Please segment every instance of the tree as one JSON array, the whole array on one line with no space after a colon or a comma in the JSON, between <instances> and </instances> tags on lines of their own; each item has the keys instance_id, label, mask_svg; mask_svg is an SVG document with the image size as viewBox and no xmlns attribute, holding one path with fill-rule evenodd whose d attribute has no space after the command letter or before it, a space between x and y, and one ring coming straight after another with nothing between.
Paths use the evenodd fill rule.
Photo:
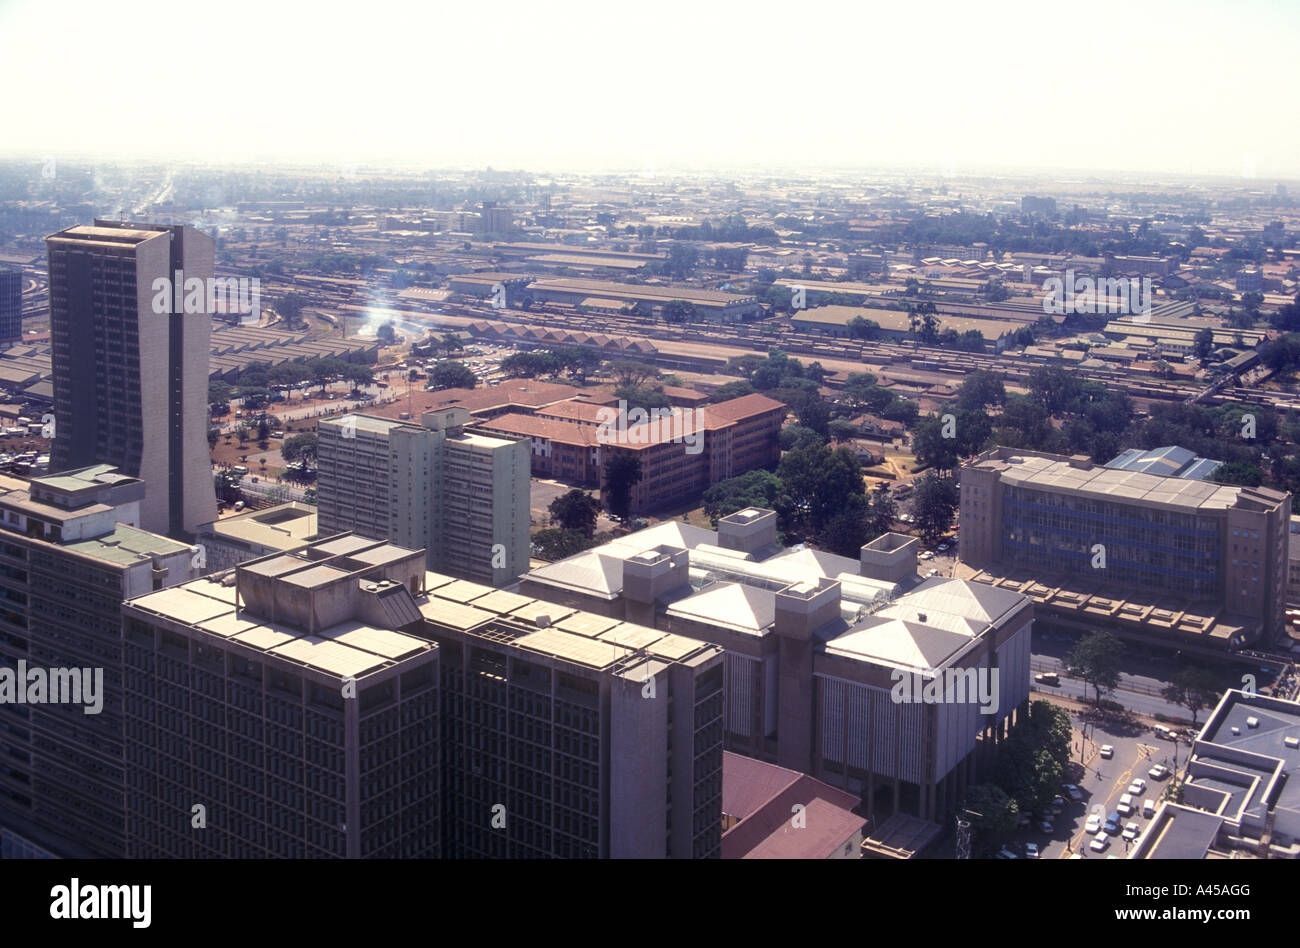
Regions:
<instances>
[{"instance_id":1,"label":"tree","mask_svg":"<svg viewBox=\"0 0 1300 948\"><path fill-rule=\"evenodd\" d=\"M599 369L602 361L600 354L594 350L584 347L575 346L549 350L561 367L569 373L570 377L580 384L584 384L588 376Z\"/></svg>"},{"instance_id":2,"label":"tree","mask_svg":"<svg viewBox=\"0 0 1300 948\"><path fill-rule=\"evenodd\" d=\"M317 451L317 435L313 433L304 433L285 439L281 447L282 458L289 463L294 463L300 461L309 462L315 460Z\"/></svg>"},{"instance_id":3,"label":"tree","mask_svg":"<svg viewBox=\"0 0 1300 948\"><path fill-rule=\"evenodd\" d=\"M846 329L850 338L856 338L869 340L875 338L880 328L879 323L856 315L846 325Z\"/></svg>"},{"instance_id":4,"label":"tree","mask_svg":"<svg viewBox=\"0 0 1300 948\"><path fill-rule=\"evenodd\" d=\"M1175 673L1171 682L1162 692L1162 696L1170 702L1185 707L1191 712L1193 727L1197 722L1199 711L1216 704L1222 691L1218 676L1207 668L1187 665Z\"/></svg>"},{"instance_id":5,"label":"tree","mask_svg":"<svg viewBox=\"0 0 1300 948\"><path fill-rule=\"evenodd\" d=\"M1068 674L1094 686L1095 700L1100 703L1102 692L1112 690L1118 685L1123 652L1123 643L1111 632L1099 631L1087 635L1080 639L1066 657L1065 664Z\"/></svg>"},{"instance_id":6,"label":"tree","mask_svg":"<svg viewBox=\"0 0 1300 948\"><path fill-rule=\"evenodd\" d=\"M847 509L853 496L864 497L865 488L859 463L851 451L843 447L832 452L827 446L819 445L792 449L781 458L777 473L785 489L782 499L782 513L789 530L805 537L813 537L822 531L833 517Z\"/></svg>"},{"instance_id":7,"label":"tree","mask_svg":"<svg viewBox=\"0 0 1300 948\"><path fill-rule=\"evenodd\" d=\"M696 307L688 301L672 300L662 306L662 317L668 322L680 323L694 321L696 317Z\"/></svg>"},{"instance_id":8,"label":"tree","mask_svg":"<svg viewBox=\"0 0 1300 948\"><path fill-rule=\"evenodd\" d=\"M778 476L771 471L761 470L752 470L741 476L725 479L710 487L703 493L703 510L710 518L715 529L720 518L750 507L775 509L785 487Z\"/></svg>"},{"instance_id":9,"label":"tree","mask_svg":"<svg viewBox=\"0 0 1300 948\"><path fill-rule=\"evenodd\" d=\"M563 366L563 362L555 353L548 351L515 352L501 360L500 369L510 377L535 378L542 376L558 375Z\"/></svg>"},{"instance_id":10,"label":"tree","mask_svg":"<svg viewBox=\"0 0 1300 948\"><path fill-rule=\"evenodd\" d=\"M744 379L724 384L714 391L709 397L708 401L714 404L755 393L755 389L751 383Z\"/></svg>"},{"instance_id":11,"label":"tree","mask_svg":"<svg viewBox=\"0 0 1300 948\"><path fill-rule=\"evenodd\" d=\"M926 543L932 543L950 528L959 503L958 487L953 479L939 476L932 470L917 483L913 503L913 514L917 527Z\"/></svg>"},{"instance_id":12,"label":"tree","mask_svg":"<svg viewBox=\"0 0 1300 948\"><path fill-rule=\"evenodd\" d=\"M1209 326L1197 331L1193 339L1193 355L1203 363L1207 361L1214 349L1214 332Z\"/></svg>"},{"instance_id":13,"label":"tree","mask_svg":"<svg viewBox=\"0 0 1300 948\"><path fill-rule=\"evenodd\" d=\"M861 548L869 539L868 534L869 529L867 520L868 504L861 494L850 495L844 508L836 512L826 520L817 535L817 543L822 549L843 556L857 558Z\"/></svg>"},{"instance_id":14,"label":"tree","mask_svg":"<svg viewBox=\"0 0 1300 948\"><path fill-rule=\"evenodd\" d=\"M611 362L609 368L610 374L616 387L625 387L638 388L643 386L648 382L659 377L660 371L656 368L647 364L629 360L616 360Z\"/></svg>"},{"instance_id":15,"label":"tree","mask_svg":"<svg viewBox=\"0 0 1300 948\"><path fill-rule=\"evenodd\" d=\"M221 381L210 381L208 398L210 412L215 415L225 415L229 410L229 400L233 390L231 385Z\"/></svg>"},{"instance_id":16,"label":"tree","mask_svg":"<svg viewBox=\"0 0 1300 948\"><path fill-rule=\"evenodd\" d=\"M971 817L972 830L983 838L996 838L1012 832L1016 829L1019 817L1019 810L1015 801L997 785L992 783L971 785L967 790L966 797L962 808L978 815Z\"/></svg>"},{"instance_id":17,"label":"tree","mask_svg":"<svg viewBox=\"0 0 1300 948\"><path fill-rule=\"evenodd\" d=\"M224 469L217 472L214 476L214 486L216 494L219 499L228 503L234 503L241 499L242 495L240 487L241 481L240 476L230 469Z\"/></svg>"},{"instance_id":18,"label":"tree","mask_svg":"<svg viewBox=\"0 0 1300 948\"><path fill-rule=\"evenodd\" d=\"M625 525L630 521L632 488L643 479L640 459L636 454L619 452L609 454L604 465L604 489L607 508L612 516Z\"/></svg>"},{"instance_id":19,"label":"tree","mask_svg":"<svg viewBox=\"0 0 1300 948\"><path fill-rule=\"evenodd\" d=\"M869 539L873 539L891 531L897 518L897 506L887 482L881 482L871 494L868 516Z\"/></svg>"},{"instance_id":20,"label":"tree","mask_svg":"<svg viewBox=\"0 0 1300 948\"><path fill-rule=\"evenodd\" d=\"M547 528L538 531L531 539L536 555L541 559L553 562L572 556L592 547L593 541L580 531L555 528Z\"/></svg>"},{"instance_id":21,"label":"tree","mask_svg":"<svg viewBox=\"0 0 1300 948\"><path fill-rule=\"evenodd\" d=\"M670 409L672 404L669 397L656 389L645 387L635 387L621 386L615 388L613 393L615 397L625 403L626 411L631 412L635 409L640 408L648 413L655 409Z\"/></svg>"},{"instance_id":22,"label":"tree","mask_svg":"<svg viewBox=\"0 0 1300 948\"><path fill-rule=\"evenodd\" d=\"M275 306L276 311L283 317L286 326L292 328L299 322L302 310L306 301L300 294L291 291L285 294Z\"/></svg>"},{"instance_id":23,"label":"tree","mask_svg":"<svg viewBox=\"0 0 1300 948\"><path fill-rule=\"evenodd\" d=\"M970 410L981 410L989 406L1003 404L1006 396L1003 380L997 373L985 370L977 370L967 375L958 390L956 400L959 407Z\"/></svg>"},{"instance_id":24,"label":"tree","mask_svg":"<svg viewBox=\"0 0 1300 948\"><path fill-rule=\"evenodd\" d=\"M456 361L438 363L430 373L429 389L440 390L451 388L464 388L471 389L476 387L478 380L471 369L464 363Z\"/></svg>"},{"instance_id":25,"label":"tree","mask_svg":"<svg viewBox=\"0 0 1300 948\"><path fill-rule=\"evenodd\" d=\"M393 346L396 342L396 332L392 322L388 322L379 326L376 330L376 337L382 346Z\"/></svg>"},{"instance_id":26,"label":"tree","mask_svg":"<svg viewBox=\"0 0 1300 948\"><path fill-rule=\"evenodd\" d=\"M801 448L819 446L825 444L825 438L809 428L798 424L786 425L781 429L778 436L780 449L787 452Z\"/></svg>"},{"instance_id":27,"label":"tree","mask_svg":"<svg viewBox=\"0 0 1300 948\"><path fill-rule=\"evenodd\" d=\"M588 492L575 488L556 498L551 502L548 508L552 522L566 531L576 531L588 538L594 535L598 516L601 509L599 501Z\"/></svg>"}]
</instances>

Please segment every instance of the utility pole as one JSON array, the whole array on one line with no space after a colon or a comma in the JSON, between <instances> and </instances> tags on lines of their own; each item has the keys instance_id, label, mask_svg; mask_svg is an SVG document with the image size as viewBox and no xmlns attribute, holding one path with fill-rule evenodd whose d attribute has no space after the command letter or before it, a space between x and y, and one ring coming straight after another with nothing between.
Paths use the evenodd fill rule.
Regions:
<instances>
[{"instance_id":1,"label":"utility pole","mask_svg":"<svg viewBox=\"0 0 1300 948\"><path fill-rule=\"evenodd\" d=\"M956 858L969 860L971 856L971 821L966 817L973 817L980 818L982 815L969 810L961 810L956 819L957 832L956 837Z\"/></svg>"}]
</instances>

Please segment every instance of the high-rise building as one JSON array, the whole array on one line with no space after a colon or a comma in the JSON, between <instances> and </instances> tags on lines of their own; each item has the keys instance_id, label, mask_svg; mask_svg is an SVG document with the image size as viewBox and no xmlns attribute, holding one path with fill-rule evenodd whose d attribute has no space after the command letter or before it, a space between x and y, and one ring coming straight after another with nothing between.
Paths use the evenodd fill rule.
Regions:
<instances>
[{"instance_id":1,"label":"high-rise building","mask_svg":"<svg viewBox=\"0 0 1300 948\"><path fill-rule=\"evenodd\" d=\"M423 413L420 424L355 414L322 421L318 426L318 527L321 536L346 531L416 549L426 549L429 569L498 586L511 585L528 568L530 511L530 449L528 440L486 433L469 428L470 414L460 407Z\"/></svg>"},{"instance_id":2,"label":"high-rise building","mask_svg":"<svg viewBox=\"0 0 1300 948\"><path fill-rule=\"evenodd\" d=\"M22 336L22 287L23 275L21 269L0 265L0 344L18 342Z\"/></svg>"},{"instance_id":3,"label":"high-rise building","mask_svg":"<svg viewBox=\"0 0 1300 948\"><path fill-rule=\"evenodd\" d=\"M1041 603L1040 616L1045 625L1087 630L1101 628L1182 649L1191 646L1217 650L1273 641L1282 629L1286 596L1290 495L1269 488L1223 485L1189 476L1205 466L1193 464L1183 476L1160 476L1158 462L1139 471L1098 465L1084 457L1068 457L1001 447L983 453L961 469L961 563L978 571L973 580L1024 592Z\"/></svg>"},{"instance_id":4,"label":"high-rise building","mask_svg":"<svg viewBox=\"0 0 1300 948\"><path fill-rule=\"evenodd\" d=\"M444 715L444 844L447 855L483 858L717 858L721 851L723 649L690 638L433 573L426 575L427 596L419 602L426 634L440 644Z\"/></svg>"},{"instance_id":5,"label":"high-rise building","mask_svg":"<svg viewBox=\"0 0 1300 948\"><path fill-rule=\"evenodd\" d=\"M207 440L207 399L210 322L207 291L213 276L214 244L210 237L190 227L96 220L93 226L78 225L47 237L49 272L55 428L51 454L51 470L66 470L105 462L146 483L141 515L143 528L175 537L190 536L198 525L215 519L215 497ZM203 284L201 296L192 294L195 279Z\"/></svg>"},{"instance_id":6,"label":"high-rise building","mask_svg":"<svg viewBox=\"0 0 1300 948\"><path fill-rule=\"evenodd\" d=\"M240 564L234 571L135 599L124 606L129 854L133 856L233 856L718 857L721 845L722 649L686 637L564 607L426 570L424 554L350 534Z\"/></svg>"},{"instance_id":7,"label":"high-rise building","mask_svg":"<svg viewBox=\"0 0 1300 948\"><path fill-rule=\"evenodd\" d=\"M438 857L440 824L438 648L427 640L397 630L421 623L413 595L422 589L424 554L346 535L289 555L278 553L238 565L235 571L138 598L123 605L126 705L128 855L134 858L187 857Z\"/></svg>"},{"instance_id":8,"label":"high-rise building","mask_svg":"<svg viewBox=\"0 0 1300 948\"><path fill-rule=\"evenodd\" d=\"M137 528L145 485L104 465L25 481L0 475L0 667L70 684L79 676L82 687L81 702L55 702L51 691L40 702L0 701L0 825L37 847L62 856L125 856L125 789L127 762L123 747L121 601L194 578L191 547Z\"/></svg>"}]
</instances>

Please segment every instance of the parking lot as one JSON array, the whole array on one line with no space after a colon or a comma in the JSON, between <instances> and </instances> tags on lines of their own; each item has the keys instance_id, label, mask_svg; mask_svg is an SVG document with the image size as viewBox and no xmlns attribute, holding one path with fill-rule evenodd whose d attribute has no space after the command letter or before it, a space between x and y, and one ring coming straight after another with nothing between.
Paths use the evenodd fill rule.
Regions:
<instances>
[{"instance_id":1,"label":"parking lot","mask_svg":"<svg viewBox=\"0 0 1300 948\"><path fill-rule=\"evenodd\" d=\"M1073 727L1071 782L1077 786L1077 801L1063 791L1058 813L1050 815L1051 831L1043 831L1035 815L1008 839L1008 849L1023 858L1027 842L1039 847L1040 858L1124 858L1136 838L1145 828L1150 818L1143 813L1143 803L1150 799L1155 810L1171 781L1176 748L1180 765L1185 764L1188 751L1187 741L1176 744L1156 737L1149 727L1138 722L1085 720L1079 712L1072 715ZM1118 812L1121 801L1135 779L1145 782L1132 796L1132 811L1126 815ZM1088 818L1095 814L1103 826L1111 815L1119 817L1112 831L1098 830L1088 831ZM1149 772L1158 763L1170 769L1171 774L1157 780ZM1099 831L1106 840L1102 849L1092 848ZM1137 825L1131 839L1124 836L1129 823ZM1110 746L1110 756L1103 756L1102 747Z\"/></svg>"}]
</instances>

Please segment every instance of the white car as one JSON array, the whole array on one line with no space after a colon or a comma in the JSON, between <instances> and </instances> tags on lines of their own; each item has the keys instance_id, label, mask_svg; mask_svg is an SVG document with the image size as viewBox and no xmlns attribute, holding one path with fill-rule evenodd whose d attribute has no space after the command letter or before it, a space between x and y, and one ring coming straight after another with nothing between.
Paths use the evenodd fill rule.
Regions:
<instances>
[{"instance_id":1,"label":"white car","mask_svg":"<svg viewBox=\"0 0 1300 948\"><path fill-rule=\"evenodd\" d=\"M1137 822L1129 822L1126 825L1122 833L1122 838L1130 840L1134 840L1138 834L1140 829Z\"/></svg>"},{"instance_id":2,"label":"white car","mask_svg":"<svg viewBox=\"0 0 1300 948\"><path fill-rule=\"evenodd\" d=\"M1095 851L1100 852L1104 851L1109 845L1110 840L1105 833L1098 832L1093 838L1090 844L1090 848Z\"/></svg>"},{"instance_id":3,"label":"white car","mask_svg":"<svg viewBox=\"0 0 1300 948\"><path fill-rule=\"evenodd\" d=\"M1164 780L1170 773L1170 769L1163 765L1157 765L1148 770L1148 776L1154 780Z\"/></svg>"},{"instance_id":4,"label":"white car","mask_svg":"<svg viewBox=\"0 0 1300 948\"><path fill-rule=\"evenodd\" d=\"M1106 745L1102 745L1099 752L1101 757L1105 759L1111 759L1114 755L1114 746L1107 744Z\"/></svg>"},{"instance_id":5,"label":"white car","mask_svg":"<svg viewBox=\"0 0 1300 948\"><path fill-rule=\"evenodd\" d=\"M937 548L938 552L946 552L949 548L948 543L942 543Z\"/></svg>"},{"instance_id":6,"label":"white car","mask_svg":"<svg viewBox=\"0 0 1300 948\"><path fill-rule=\"evenodd\" d=\"M919 555L919 559L924 560L928 560L934 558L934 553L931 551L925 551Z\"/></svg>"},{"instance_id":7,"label":"white car","mask_svg":"<svg viewBox=\"0 0 1300 948\"><path fill-rule=\"evenodd\" d=\"M1128 788L1128 793L1136 796L1142 793L1146 787L1146 780L1142 778L1134 778Z\"/></svg>"},{"instance_id":8,"label":"white car","mask_svg":"<svg viewBox=\"0 0 1300 948\"><path fill-rule=\"evenodd\" d=\"M1116 807L1116 811L1122 815L1127 816L1133 814L1133 796L1126 792L1120 799Z\"/></svg>"},{"instance_id":9,"label":"white car","mask_svg":"<svg viewBox=\"0 0 1300 948\"><path fill-rule=\"evenodd\" d=\"M1086 822L1085 829L1088 834L1095 834L1101 831L1102 822L1103 816L1099 813L1093 813L1088 818Z\"/></svg>"},{"instance_id":10,"label":"white car","mask_svg":"<svg viewBox=\"0 0 1300 948\"><path fill-rule=\"evenodd\" d=\"M1039 847L1033 842L1025 843L1025 854L1026 858L1036 859L1040 857Z\"/></svg>"},{"instance_id":11,"label":"white car","mask_svg":"<svg viewBox=\"0 0 1300 948\"><path fill-rule=\"evenodd\" d=\"M1155 805L1153 800L1148 799L1143 802L1142 813L1144 817L1149 818L1153 816L1155 812Z\"/></svg>"}]
</instances>

